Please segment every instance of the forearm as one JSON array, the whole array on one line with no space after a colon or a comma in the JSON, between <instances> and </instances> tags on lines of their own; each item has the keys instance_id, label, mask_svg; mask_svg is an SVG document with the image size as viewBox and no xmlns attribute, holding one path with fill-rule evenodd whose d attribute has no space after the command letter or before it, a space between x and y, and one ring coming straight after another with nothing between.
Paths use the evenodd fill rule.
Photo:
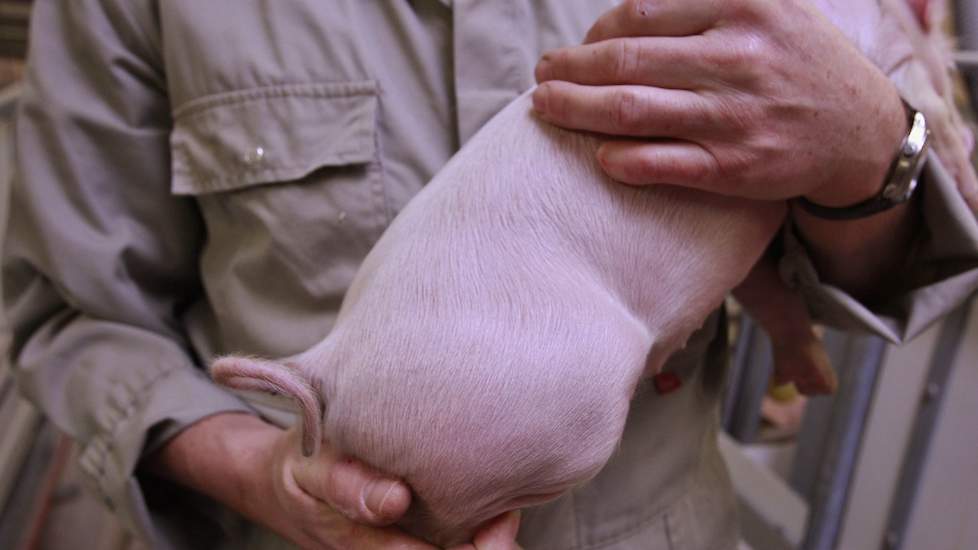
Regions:
<instances>
[{"instance_id":1,"label":"forearm","mask_svg":"<svg viewBox=\"0 0 978 550\"><path fill-rule=\"evenodd\" d=\"M841 288L862 301L871 302L891 294L899 288L899 277L894 277L910 252L915 233L920 224L919 206L913 201L877 214L853 220L827 220L814 216L796 205L791 208L795 225L808 248L812 259L822 281ZM809 195L808 199L825 206L837 207L856 204L878 194L883 186L891 164L909 127L905 110L894 86L883 78L875 83L879 88L877 96L882 99L878 104L874 123L880 144L884 144L877 155L866 153L864 170L852 171L843 166L828 168L841 175L839 179Z\"/></svg>"},{"instance_id":2,"label":"forearm","mask_svg":"<svg viewBox=\"0 0 978 550\"><path fill-rule=\"evenodd\" d=\"M207 417L189 426L144 460L141 469L177 483L194 491L208 496L243 513L251 497L248 487L259 477L246 469L264 462L262 453L268 453L281 430L250 414L230 412Z\"/></svg>"},{"instance_id":3,"label":"forearm","mask_svg":"<svg viewBox=\"0 0 978 550\"><path fill-rule=\"evenodd\" d=\"M792 208L792 215L800 236L806 244L812 260L823 282L839 287L862 301L871 303L899 291L900 278L896 276L911 250L915 234L920 225L920 213L916 199L885 212L862 219L848 221L826 220L813 216L797 206Z\"/></svg>"}]
</instances>

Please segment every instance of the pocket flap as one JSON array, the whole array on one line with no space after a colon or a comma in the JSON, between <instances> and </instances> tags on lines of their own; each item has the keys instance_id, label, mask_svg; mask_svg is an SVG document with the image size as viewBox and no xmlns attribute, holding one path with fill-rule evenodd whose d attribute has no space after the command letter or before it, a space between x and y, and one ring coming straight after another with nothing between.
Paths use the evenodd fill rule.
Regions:
<instances>
[{"instance_id":1,"label":"pocket flap","mask_svg":"<svg viewBox=\"0 0 978 550\"><path fill-rule=\"evenodd\" d=\"M174 126L171 136L172 193L193 195L224 191L273 182L299 179L324 166L335 166L371 162L375 157L375 126L377 87L375 81L286 85L224 93L193 100L174 111Z\"/></svg>"}]
</instances>

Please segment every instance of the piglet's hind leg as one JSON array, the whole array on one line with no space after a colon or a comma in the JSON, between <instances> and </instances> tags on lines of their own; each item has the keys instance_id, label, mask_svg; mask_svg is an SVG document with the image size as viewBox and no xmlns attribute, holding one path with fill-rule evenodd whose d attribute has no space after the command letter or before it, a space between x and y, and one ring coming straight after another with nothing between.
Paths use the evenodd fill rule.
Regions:
<instances>
[{"instance_id":1,"label":"piglet's hind leg","mask_svg":"<svg viewBox=\"0 0 978 550\"><path fill-rule=\"evenodd\" d=\"M837 387L837 379L829 358L821 341L814 331L805 304L799 295L787 287L780 278L773 260L765 257L758 262L744 281L733 292L736 299L769 335L772 343L775 383L781 385L793 382L801 394L810 395L834 393Z\"/></svg>"}]
</instances>

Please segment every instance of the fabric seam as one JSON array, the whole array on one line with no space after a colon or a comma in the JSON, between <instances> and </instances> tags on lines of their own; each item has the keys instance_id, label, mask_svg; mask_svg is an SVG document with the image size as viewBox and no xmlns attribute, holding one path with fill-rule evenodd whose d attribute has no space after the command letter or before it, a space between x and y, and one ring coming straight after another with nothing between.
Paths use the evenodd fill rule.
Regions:
<instances>
[{"instance_id":1,"label":"fabric seam","mask_svg":"<svg viewBox=\"0 0 978 550\"><path fill-rule=\"evenodd\" d=\"M172 110L172 116L174 120L183 117L191 117L209 109L222 106L233 105L271 98L282 97L337 98L335 99L377 95L377 83L373 80L343 82L287 84L223 92L212 94L186 101Z\"/></svg>"},{"instance_id":2,"label":"fabric seam","mask_svg":"<svg viewBox=\"0 0 978 550\"><path fill-rule=\"evenodd\" d=\"M131 419L139 404L152 387L175 372L178 367L162 368L157 374L133 392L125 407L110 421L110 425L96 433L85 446L79 458L81 468L94 480L100 494L106 501L110 500L109 492L105 485L106 460L114 446L114 437L119 426ZM85 458L91 459L89 463Z\"/></svg>"}]
</instances>

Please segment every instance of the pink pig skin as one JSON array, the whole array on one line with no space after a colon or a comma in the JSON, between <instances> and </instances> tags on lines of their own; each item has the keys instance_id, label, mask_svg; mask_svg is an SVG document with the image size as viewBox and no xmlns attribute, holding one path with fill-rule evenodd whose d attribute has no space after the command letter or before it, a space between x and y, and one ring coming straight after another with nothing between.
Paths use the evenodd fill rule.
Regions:
<instances>
[{"instance_id":1,"label":"pink pig skin","mask_svg":"<svg viewBox=\"0 0 978 550\"><path fill-rule=\"evenodd\" d=\"M784 219L785 205L721 197L677 188L634 189L607 180L594 161L597 140L542 124L530 114L530 99L524 95L497 115L400 214L367 257L345 299L334 330L311 350L279 362L239 357L218 358L213 367L214 379L233 387L282 393L297 399L303 419L305 453L314 453L322 440L410 483L416 501L402 525L416 534L445 545L467 539L478 524L504 511L549 500L590 478L605 464L618 443L634 388L645 375L657 371L734 287L743 281ZM905 97L936 120L937 152L956 171L968 146L959 119L947 102L943 65L948 57L935 34L926 35L904 0L815 1L877 65L893 76ZM808 315L763 263L738 292L764 325L805 325ZM811 342L810 333L786 331L773 336ZM958 179L966 200L974 176ZM800 352L804 363L813 353Z\"/></svg>"}]
</instances>

